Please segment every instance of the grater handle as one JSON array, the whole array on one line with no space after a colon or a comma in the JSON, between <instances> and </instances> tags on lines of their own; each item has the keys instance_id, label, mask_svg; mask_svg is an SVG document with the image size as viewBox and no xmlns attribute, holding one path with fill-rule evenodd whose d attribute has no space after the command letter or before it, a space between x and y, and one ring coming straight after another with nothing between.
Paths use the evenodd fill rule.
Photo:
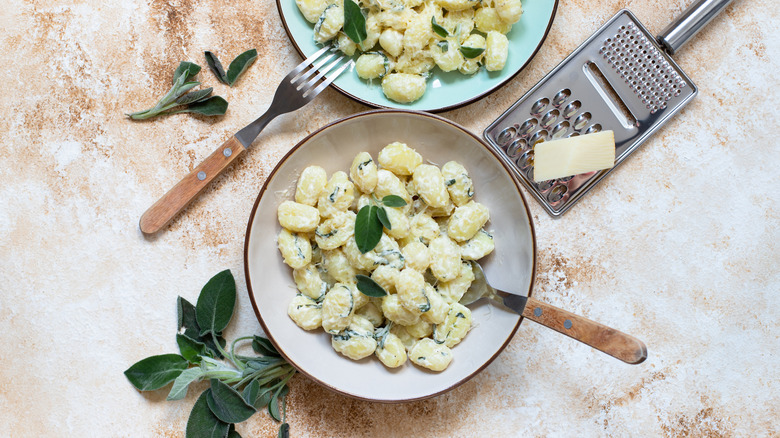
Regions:
<instances>
[{"instance_id":1,"label":"grater handle","mask_svg":"<svg viewBox=\"0 0 780 438\"><path fill-rule=\"evenodd\" d=\"M672 56L678 50L734 0L697 0L691 5L684 12L665 28L657 38L659 44Z\"/></svg>"}]
</instances>

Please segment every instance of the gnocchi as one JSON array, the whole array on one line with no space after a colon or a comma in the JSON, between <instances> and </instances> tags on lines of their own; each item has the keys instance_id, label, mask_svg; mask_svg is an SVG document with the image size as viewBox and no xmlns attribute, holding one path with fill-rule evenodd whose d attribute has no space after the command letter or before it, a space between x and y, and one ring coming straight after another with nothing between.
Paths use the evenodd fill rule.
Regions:
<instances>
[{"instance_id":1,"label":"gnocchi","mask_svg":"<svg viewBox=\"0 0 780 438\"><path fill-rule=\"evenodd\" d=\"M324 330L329 336L334 350L352 360L360 360L373 355L388 368L401 367L407 362L434 371L445 370L453 359L452 348L464 339L472 325L471 312L458 302L475 278L469 260L477 260L495 249L493 237L485 228L489 219L488 208L474 200L474 186L465 166L452 160L441 167L424 163L423 157L413 148L401 142L392 142L380 150L375 161L367 151L354 156L348 172L338 171L329 176L323 168L313 165L304 169L298 178L294 201L283 201L278 208L278 219L282 228L277 237L278 247L284 263L290 266L297 291L289 303L287 314L295 324L307 331ZM377 245L368 251L362 252L355 237L357 212L369 205L384 209L386 216ZM386 296L370 297L357 289L358 274L367 276L383 289ZM436 0L439 4L471 10L473 0ZM383 199L390 194L400 197L407 205L382 206ZM437 17L442 12L434 8L427 12ZM315 4L311 0L298 4Z\"/></svg>"},{"instance_id":2,"label":"gnocchi","mask_svg":"<svg viewBox=\"0 0 780 438\"><path fill-rule=\"evenodd\" d=\"M488 72L504 69L508 55L508 40L506 35L521 18L523 11L521 0L397 0L382 2L371 0L294 0L303 17L313 25L313 40L320 45L330 43L349 56L357 55L355 70L359 78L369 81L380 79L383 93L389 99L403 104L418 101L426 92L426 82L435 66L443 72L458 71L465 75L473 75L483 66ZM361 9L365 17L365 38L358 41L345 19L345 1L354 1Z\"/></svg>"}]
</instances>

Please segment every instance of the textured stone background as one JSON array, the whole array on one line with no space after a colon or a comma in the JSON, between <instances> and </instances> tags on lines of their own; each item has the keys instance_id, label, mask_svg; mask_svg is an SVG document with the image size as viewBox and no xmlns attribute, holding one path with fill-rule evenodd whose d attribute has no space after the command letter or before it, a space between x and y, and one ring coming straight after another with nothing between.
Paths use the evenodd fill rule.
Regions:
<instances>
[{"instance_id":1,"label":"textured stone background","mask_svg":"<svg viewBox=\"0 0 780 438\"><path fill-rule=\"evenodd\" d=\"M215 273L229 267L237 277L240 305L227 338L258 331L246 293L242 262L244 232L250 208L265 178L283 154L300 139L328 122L367 109L329 89L314 104L271 123L253 149L159 236L146 239L138 229L138 219L149 205L233 132L269 105L277 81L298 62L272 1L45 1L3 0L0 18L1 85L0 238L0 436L106 436L129 437L182 436L193 398L166 403L164 391L139 394L121 372L144 356L175 351L175 296L194 300L203 284ZM700 88L700 96L562 219L552 220L532 201L539 248L537 297L639 336L649 347L649 359L641 366L628 366L533 323L525 322L505 352L491 366L466 384L436 399L400 405L372 404L335 395L300 376L293 380L287 415L295 436L780 436L780 329L780 254L778 119L780 48L776 27L780 14L775 0L737 0L675 57ZM629 8L657 34L690 0L561 0L551 35L528 68L499 91L474 104L443 115L478 133L620 8ZM218 84L209 73L199 77L232 103L227 116L213 119L181 115L132 124L123 113L148 107L168 88L171 73L181 59L202 63L202 50L211 49L228 59L251 47L259 48L260 59L234 89ZM276 436L277 425L263 412L237 428L245 436Z\"/></svg>"}]
</instances>

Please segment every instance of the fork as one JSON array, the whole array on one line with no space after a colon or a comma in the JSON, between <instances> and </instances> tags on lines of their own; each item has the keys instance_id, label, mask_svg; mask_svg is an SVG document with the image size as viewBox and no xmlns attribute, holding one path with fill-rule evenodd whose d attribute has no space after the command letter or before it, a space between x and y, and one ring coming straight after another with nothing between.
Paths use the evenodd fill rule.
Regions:
<instances>
[{"instance_id":1,"label":"fork","mask_svg":"<svg viewBox=\"0 0 780 438\"><path fill-rule=\"evenodd\" d=\"M243 154L267 124L277 116L299 109L312 100L348 68L355 63L343 54L337 57L336 49L331 46L326 46L307 58L286 76L276 90L272 103L266 112L254 121L236 133L203 161L157 201L141 216L139 224L141 231L146 234L154 234L166 225L213 181L220 174ZM325 75L339 65L345 59L349 60L327 77Z\"/></svg>"}]
</instances>

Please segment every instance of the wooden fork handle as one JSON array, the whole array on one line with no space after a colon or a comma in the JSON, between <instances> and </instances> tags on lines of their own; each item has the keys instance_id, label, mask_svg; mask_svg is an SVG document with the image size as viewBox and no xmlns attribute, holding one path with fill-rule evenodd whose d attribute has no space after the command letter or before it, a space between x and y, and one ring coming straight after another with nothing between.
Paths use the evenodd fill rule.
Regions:
<instances>
[{"instance_id":1,"label":"wooden fork handle","mask_svg":"<svg viewBox=\"0 0 780 438\"><path fill-rule=\"evenodd\" d=\"M636 338L601 324L529 297L521 316L523 316L545 326L577 340L629 364L639 364L647 358L647 349L644 343Z\"/></svg>"},{"instance_id":2,"label":"wooden fork handle","mask_svg":"<svg viewBox=\"0 0 780 438\"><path fill-rule=\"evenodd\" d=\"M217 149L156 202L141 216L139 225L142 232L146 234L152 234L157 232L167 224L197 196L221 173L227 168L241 155L247 150L234 136Z\"/></svg>"}]
</instances>

